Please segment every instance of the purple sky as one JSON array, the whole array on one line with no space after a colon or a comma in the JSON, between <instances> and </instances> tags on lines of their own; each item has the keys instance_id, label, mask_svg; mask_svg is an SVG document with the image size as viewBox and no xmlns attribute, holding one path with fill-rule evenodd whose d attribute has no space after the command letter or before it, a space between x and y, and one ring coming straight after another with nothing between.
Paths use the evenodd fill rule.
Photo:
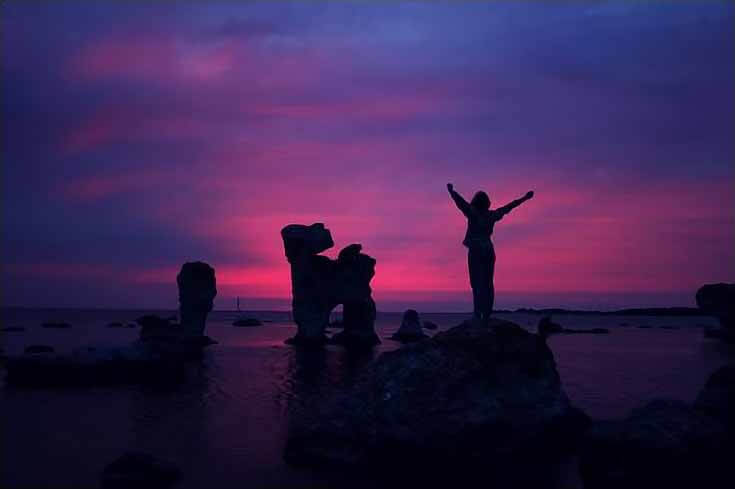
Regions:
<instances>
[{"instance_id":1,"label":"purple sky","mask_svg":"<svg viewBox=\"0 0 735 489\"><path fill-rule=\"evenodd\" d=\"M325 222L337 243L330 255L357 241L378 261L373 287L379 310L469 310L470 298L462 240L464 221L445 193L448 181L467 197L484 188L499 206L533 188L537 196L495 226L497 307L552 306L602 308L693 304L693 294L702 283L735 279L735 16L732 2L561 2L376 3L50 2L5 1L2 5L2 304L26 306L176 307L175 272L183 261L202 259L216 267L220 293L215 308L231 308L238 294L250 308L287 308L290 294L289 274L278 232L287 223Z\"/></svg>"}]
</instances>

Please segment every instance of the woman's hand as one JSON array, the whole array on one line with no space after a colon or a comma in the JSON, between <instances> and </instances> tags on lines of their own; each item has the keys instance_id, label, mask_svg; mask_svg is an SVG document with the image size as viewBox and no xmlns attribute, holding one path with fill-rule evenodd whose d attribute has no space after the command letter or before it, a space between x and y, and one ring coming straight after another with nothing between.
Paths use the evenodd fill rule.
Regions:
<instances>
[{"instance_id":1,"label":"woman's hand","mask_svg":"<svg viewBox=\"0 0 735 489\"><path fill-rule=\"evenodd\" d=\"M526 193L524 198L527 200L531 199L534 195L534 192L532 191L530 191Z\"/></svg>"},{"instance_id":2,"label":"woman's hand","mask_svg":"<svg viewBox=\"0 0 735 489\"><path fill-rule=\"evenodd\" d=\"M447 183L447 190L450 192L454 191L453 190L453 184L451 183Z\"/></svg>"}]
</instances>

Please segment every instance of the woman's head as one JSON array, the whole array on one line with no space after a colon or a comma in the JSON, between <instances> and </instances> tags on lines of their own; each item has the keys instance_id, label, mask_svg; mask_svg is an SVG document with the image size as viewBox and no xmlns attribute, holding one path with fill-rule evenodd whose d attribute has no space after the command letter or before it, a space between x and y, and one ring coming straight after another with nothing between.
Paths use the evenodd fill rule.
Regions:
<instances>
[{"instance_id":1,"label":"woman's head","mask_svg":"<svg viewBox=\"0 0 735 489\"><path fill-rule=\"evenodd\" d=\"M491 202L487 194L483 191L477 191L471 201L471 205L475 208L479 210L489 210Z\"/></svg>"}]
</instances>

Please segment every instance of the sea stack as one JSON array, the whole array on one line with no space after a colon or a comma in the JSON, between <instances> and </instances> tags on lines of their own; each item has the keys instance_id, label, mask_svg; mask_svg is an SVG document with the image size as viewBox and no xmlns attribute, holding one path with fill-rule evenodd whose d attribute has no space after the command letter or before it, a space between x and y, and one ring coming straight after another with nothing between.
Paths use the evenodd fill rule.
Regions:
<instances>
[{"instance_id":1,"label":"sea stack","mask_svg":"<svg viewBox=\"0 0 735 489\"><path fill-rule=\"evenodd\" d=\"M179 293L179 307L181 323L181 334L183 338L198 338L203 336L208 313L212 310L214 297L217 295L215 270L205 262L188 262L182 266L177 278Z\"/></svg>"},{"instance_id":2,"label":"sea stack","mask_svg":"<svg viewBox=\"0 0 735 489\"><path fill-rule=\"evenodd\" d=\"M285 227L281 231L286 257L291 266L293 316L298 328L296 336L288 341L293 344L322 345L327 341L326 332L331 311L341 303L344 308L344 330L332 338L333 342L351 346L371 346L379 342L374 330L375 304L371 296L370 282L375 273L375 259L361 252L361 244L352 244L341 250L336 261L319 254L335 245L330 232L321 222L310 225L293 224Z\"/></svg>"}]
</instances>

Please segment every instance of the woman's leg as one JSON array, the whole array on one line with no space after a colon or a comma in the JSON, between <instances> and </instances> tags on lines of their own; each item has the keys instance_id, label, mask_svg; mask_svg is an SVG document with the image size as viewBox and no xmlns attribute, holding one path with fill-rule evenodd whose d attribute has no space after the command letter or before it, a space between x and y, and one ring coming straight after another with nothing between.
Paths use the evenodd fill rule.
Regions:
<instances>
[{"instance_id":1,"label":"woman's leg","mask_svg":"<svg viewBox=\"0 0 735 489\"><path fill-rule=\"evenodd\" d=\"M477 252L470 249L468 251L468 266L470 282L473 296L473 313L476 318L480 318L482 309L481 305L479 271L480 264L478 262Z\"/></svg>"},{"instance_id":2,"label":"woman's leg","mask_svg":"<svg viewBox=\"0 0 735 489\"><path fill-rule=\"evenodd\" d=\"M489 251L481 248L470 248L468 255L468 262L471 286L473 291L473 295L474 315L479 319L488 318L491 310L491 276L489 275L491 264L490 260L495 255L487 252Z\"/></svg>"},{"instance_id":3,"label":"woman's leg","mask_svg":"<svg viewBox=\"0 0 735 489\"><path fill-rule=\"evenodd\" d=\"M487 317L489 317L493 310L494 306L494 298L495 294L494 285L494 273L496 257L493 249L488 261L489 295L488 305L489 307Z\"/></svg>"}]
</instances>

